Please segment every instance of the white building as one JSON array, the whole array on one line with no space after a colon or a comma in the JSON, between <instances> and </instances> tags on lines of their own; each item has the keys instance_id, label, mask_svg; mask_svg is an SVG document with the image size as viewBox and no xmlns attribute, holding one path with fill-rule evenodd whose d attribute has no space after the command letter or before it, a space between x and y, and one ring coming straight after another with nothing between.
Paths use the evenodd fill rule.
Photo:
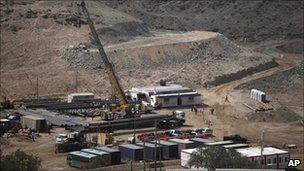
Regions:
<instances>
[{"instance_id":1,"label":"white building","mask_svg":"<svg viewBox=\"0 0 304 171\"><path fill-rule=\"evenodd\" d=\"M181 166L186 168L190 168L189 164L188 163L192 154L192 153L197 151L196 147L195 149L185 149L181 151L181 156L180 154L181 158Z\"/></svg>"},{"instance_id":2,"label":"white building","mask_svg":"<svg viewBox=\"0 0 304 171\"><path fill-rule=\"evenodd\" d=\"M264 168L271 169L283 169L287 167L290 156L290 154L286 151L282 150L272 147L264 147L263 152L263 158L262 163L264 166ZM250 147L246 148L240 148L234 149L243 156L247 157L249 160L257 164L257 166L260 162L261 152L261 147ZM185 149L181 151L181 166L186 168L190 168L191 167L187 164L193 152L197 151L197 147L193 149ZM229 146L232 146L234 144L230 144ZM223 147L227 146L229 145L222 145L224 146ZM202 149L207 149L205 148L204 148Z\"/></svg>"},{"instance_id":3,"label":"white building","mask_svg":"<svg viewBox=\"0 0 304 171\"><path fill-rule=\"evenodd\" d=\"M173 84L169 84L171 85L157 86L136 87L129 90L129 94L133 100L143 100L149 102L154 107L174 107L185 106L200 105L202 104L201 95L197 92L187 87L182 87L184 86Z\"/></svg>"},{"instance_id":4,"label":"white building","mask_svg":"<svg viewBox=\"0 0 304 171\"><path fill-rule=\"evenodd\" d=\"M263 157L262 164L266 167L264 168L280 169L285 168L287 167L290 156L290 154L286 151L282 150L272 147L264 147L263 150ZM247 148L243 148L237 149L235 150L240 153L242 156L246 156L247 157L253 162L258 164L259 162L260 164L261 151L261 147L251 147Z\"/></svg>"}]
</instances>

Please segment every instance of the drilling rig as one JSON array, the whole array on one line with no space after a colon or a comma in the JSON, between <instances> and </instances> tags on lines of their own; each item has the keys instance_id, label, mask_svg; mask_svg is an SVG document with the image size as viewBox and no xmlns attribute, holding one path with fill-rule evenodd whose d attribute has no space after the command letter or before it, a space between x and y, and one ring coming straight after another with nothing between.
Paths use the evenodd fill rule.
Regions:
<instances>
[{"instance_id":1,"label":"drilling rig","mask_svg":"<svg viewBox=\"0 0 304 171\"><path fill-rule=\"evenodd\" d=\"M106 74L108 75L112 90L113 91L116 98L118 99L119 103L118 105L112 106L110 108L110 112L116 114L120 114L122 117L127 118L133 117L135 116L133 111L135 110L135 106L131 105L127 100L124 92L119 82L114 70L113 65L109 60L107 56L99 38L97 32L91 19L89 13L87 9L84 1L77 5L79 5L80 6L90 28L91 33L94 41L98 49L101 62L103 62L105 66ZM134 110L131 109L133 108Z\"/></svg>"}]
</instances>

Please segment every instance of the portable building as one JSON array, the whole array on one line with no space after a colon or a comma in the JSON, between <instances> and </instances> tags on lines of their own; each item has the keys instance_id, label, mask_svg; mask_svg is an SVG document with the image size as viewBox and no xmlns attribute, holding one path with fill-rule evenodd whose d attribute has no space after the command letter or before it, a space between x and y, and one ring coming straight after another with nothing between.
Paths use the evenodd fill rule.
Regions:
<instances>
[{"instance_id":1,"label":"portable building","mask_svg":"<svg viewBox=\"0 0 304 171\"><path fill-rule=\"evenodd\" d=\"M169 139L170 142L173 142L178 144L178 153L179 157L181 155L181 151L184 149L188 149L195 148L195 144L194 142L187 139Z\"/></svg>"},{"instance_id":2,"label":"portable building","mask_svg":"<svg viewBox=\"0 0 304 171\"><path fill-rule=\"evenodd\" d=\"M155 148L155 144L149 143L146 142L145 145L141 142L139 143L135 143L138 145L144 147L144 159L147 160L154 161L156 159L156 160L163 159L162 156L162 146L158 144L157 143ZM156 151L156 158L155 156L155 149Z\"/></svg>"},{"instance_id":3,"label":"portable building","mask_svg":"<svg viewBox=\"0 0 304 171\"><path fill-rule=\"evenodd\" d=\"M178 154L178 145L177 143L161 140L160 139L159 144L162 145L162 153L163 159L177 159L179 155ZM153 144L156 141L152 141Z\"/></svg>"},{"instance_id":4,"label":"portable building","mask_svg":"<svg viewBox=\"0 0 304 171\"><path fill-rule=\"evenodd\" d=\"M74 167L82 169L85 169L96 168L96 164L99 163L99 158L98 156L93 154L80 151L72 151L74 152L69 152L67 156L67 161L68 165Z\"/></svg>"},{"instance_id":5,"label":"portable building","mask_svg":"<svg viewBox=\"0 0 304 171\"><path fill-rule=\"evenodd\" d=\"M204 144L208 147L215 146L222 146L230 144L231 144L235 143L231 140L226 140L228 141L223 141L209 142Z\"/></svg>"},{"instance_id":6,"label":"portable building","mask_svg":"<svg viewBox=\"0 0 304 171\"><path fill-rule=\"evenodd\" d=\"M86 148L88 149L83 149L80 151L92 154L97 155L99 159L99 161L96 167L100 167L109 166L111 163L111 157L109 153L107 152L96 149L90 148Z\"/></svg>"},{"instance_id":7,"label":"portable building","mask_svg":"<svg viewBox=\"0 0 304 171\"><path fill-rule=\"evenodd\" d=\"M200 105L202 104L201 95L197 92L187 87L184 87L180 85L172 84L167 85L150 86L142 87L136 87L129 90L130 95L133 100L140 100L143 94L145 94L145 98L144 99L154 107L170 107L185 106L196 105Z\"/></svg>"},{"instance_id":8,"label":"portable building","mask_svg":"<svg viewBox=\"0 0 304 171\"><path fill-rule=\"evenodd\" d=\"M154 107L158 105L160 105L160 107L170 107L187 106L200 105L202 104L201 95L196 92L184 92L186 93L181 93L165 94L161 94L151 95L151 105Z\"/></svg>"},{"instance_id":9,"label":"portable building","mask_svg":"<svg viewBox=\"0 0 304 171\"><path fill-rule=\"evenodd\" d=\"M21 117L21 124L23 128L31 128L33 130L41 132L46 131L48 127L46 120L44 118L40 118L35 116L30 115L26 115Z\"/></svg>"},{"instance_id":10,"label":"portable building","mask_svg":"<svg viewBox=\"0 0 304 171\"><path fill-rule=\"evenodd\" d=\"M195 144L196 149L198 147L205 147L206 145L206 143L211 143L215 141L211 139L196 138L194 138L190 140L193 141Z\"/></svg>"},{"instance_id":11,"label":"portable building","mask_svg":"<svg viewBox=\"0 0 304 171\"><path fill-rule=\"evenodd\" d=\"M124 145L119 145L119 149L121 152L121 159L126 161L130 160L134 161L138 161L143 160L143 147L137 145L131 144L122 144Z\"/></svg>"},{"instance_id":12,"label":"portable building","mask_svg":"<svg viewBox=\"0 0 304 171\"><path fill-rule=\"evenodd\" d=\"M110 154L111 160L111 165L116 165L121 163L121 154L120 150L104 146L102 147L96 147L96 149L107 152Z\"/></svg>"},{"instance_id":13,"label":"portable building","mask_svg":"<svg viewBox=\"0 0 304 171\"><path fill-rule=\"evenodd\" d=\"M262 163L263 167L263 168L272 169L283 169L287 167L289 159L290 159L290 155L288 151L283 150L272 147L264 147L262 151L263 157ZM242 156L246 156L249 160L257 164L260 164L261 160L260 158L261 156L261 147L251 147L247 148L243 148L237 149L235 150L240 153Z\"/></svg>"}]
</instances>

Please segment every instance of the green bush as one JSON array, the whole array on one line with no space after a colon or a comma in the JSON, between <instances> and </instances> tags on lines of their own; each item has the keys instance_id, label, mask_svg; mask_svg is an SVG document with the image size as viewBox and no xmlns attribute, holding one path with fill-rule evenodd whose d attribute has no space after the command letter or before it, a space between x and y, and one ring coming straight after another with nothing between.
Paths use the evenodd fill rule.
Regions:
<instances>
[{"instance_id":1,"label":"green bush","mask_svg":"<svg viewBox=\"0 0 304 171\"><path fill-rule=\"evenodd\" d=\"M199 149L191 155L189 162L188 161L189 166L193 166L196 168L206 168L209 170L214 170L217 168L254 168L254 164L251 162L245 157L241 156L238 152L233 149L229 149L229 150L222 147L209 147L211 148L203 149L201 148Z\"/></svg>"},{"instance_id":2,"label":"green bush","mask_svg":"<svg viewBox=\"0 0 304 171\"><path fill-rule=\"evenodd\" d=\"M38 171L38 170L41 166L41 159L37 156L33 155L29 155L22 151L18 150L11 154L5 156L1 156L0 170L10 171Z\"/></svg>"}]
</instances>

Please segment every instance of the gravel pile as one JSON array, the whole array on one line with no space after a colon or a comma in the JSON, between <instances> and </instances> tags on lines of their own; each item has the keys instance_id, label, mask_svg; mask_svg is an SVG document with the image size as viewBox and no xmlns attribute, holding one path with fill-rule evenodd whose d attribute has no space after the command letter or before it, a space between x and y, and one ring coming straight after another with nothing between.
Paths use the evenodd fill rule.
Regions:
<instances>
[{"instance_id":1,"label":"gravel pile","mask_svg":"<svg viewBox=\"0 0 304 171\"><path fill-rule=\"evenodd\" d=\"M79 44L74 46L74 45L64 48L60 50L61 57L66 60L69 61L75 65L82 67L86 69L99 69L103 68L103 63L99 60L98 60L97 56L94 56L90 55L90 50L83 44Z\"/></svg>"}]
</instances>

